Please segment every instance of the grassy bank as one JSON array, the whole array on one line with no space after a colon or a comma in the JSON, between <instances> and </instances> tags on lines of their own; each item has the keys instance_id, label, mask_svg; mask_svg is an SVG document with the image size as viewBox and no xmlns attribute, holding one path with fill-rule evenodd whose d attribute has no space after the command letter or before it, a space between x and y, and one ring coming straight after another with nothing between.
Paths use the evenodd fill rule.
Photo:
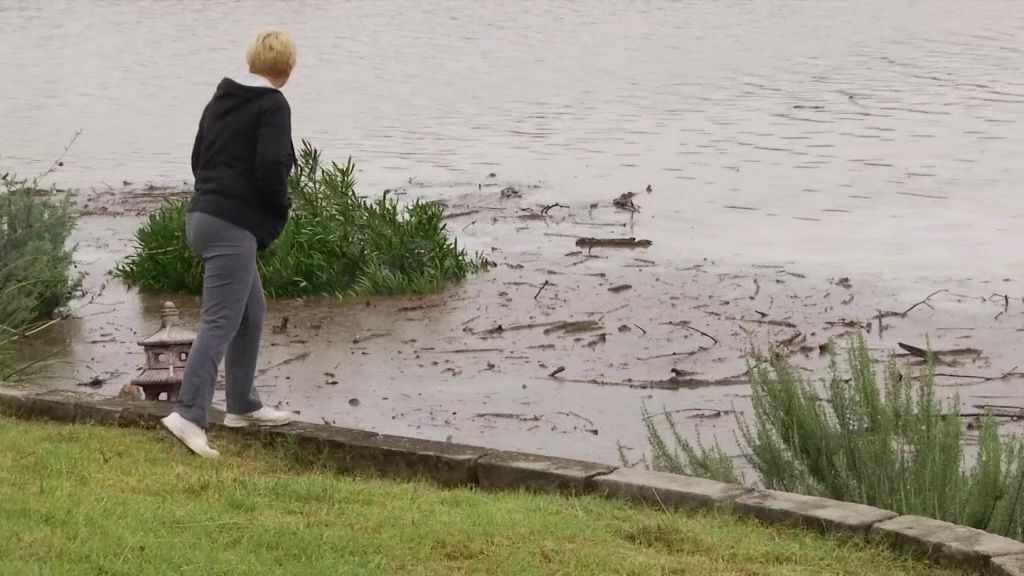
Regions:
<instances>
[{"instance_id":1,"label":"grassy bank","mask_svg":"<svg viewBox=\"0 0 1024 576\"><path fill-rule=\"evenodd\" d=\"M280 239L260 257L260 270L265 291L272 297L355 294L362 295L388 295L435 292L482 268L483 261L468 254L448 235L443 219L444 207L437 203L416 202L400 206L395 198L386 194L372 201L361 198L355 192L355 168L351 161L343 165L323 162L317 150L305 142L296 168L289 180L289 195L293 203L290 220ZM178 200L160 208L136 234L136 252L117 267L115 273L131 285L148 292L200 293L202 285L202 266L188 246L185 238L186 204Z\"/></svg>"},{"instance_id":2,"label":"grassy bank","mask_svg":"<svg viewBox=\"0 0 1024 576\"><path fill-rule=\"evenodd\" d=\"M770 527L724 515L668 513L612 501L439 489L428 485L343 477L295 465L286 449L265 449L235 435L213 435L225 458L218 462L198 460L160 432L18 421L0 416L0 573L7 574L375 574L724 574L952 574L859 541L827 538L808 532Z\"/></svg>"}]
</instances>

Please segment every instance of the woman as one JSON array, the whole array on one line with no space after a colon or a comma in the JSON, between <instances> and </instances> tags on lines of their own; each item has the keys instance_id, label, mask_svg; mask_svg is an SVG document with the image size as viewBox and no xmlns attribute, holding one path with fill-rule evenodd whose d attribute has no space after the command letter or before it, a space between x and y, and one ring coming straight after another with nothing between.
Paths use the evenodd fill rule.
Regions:
<instances>
[{"instance_id":1,"label":"woman","mask_svg":"<svg viewBox=\"0 0 1024 576\"><path fill-rule=\"evenodd\" d=\"M249 73L235 79L223 78L202 115L191 158L196 190L189 206L186 232L190 247L199 255L205 265L200 328L188 358L178 402L173 412L161 421L165 428L197 455L214 459L220 455L207 441L208 411L213 398L220 362L225 364L227 413L224 424L233 427L285 425L292 420L292 414L262 406L254 381L266 303L257 267L257 252L268 247L280 234L288 218L287 180L295 160L291 137L290 108L280 89L287 83L295 63L295 44L283 31L271 30L258 33L247 51Z\"/></svg>"}]
</instances>

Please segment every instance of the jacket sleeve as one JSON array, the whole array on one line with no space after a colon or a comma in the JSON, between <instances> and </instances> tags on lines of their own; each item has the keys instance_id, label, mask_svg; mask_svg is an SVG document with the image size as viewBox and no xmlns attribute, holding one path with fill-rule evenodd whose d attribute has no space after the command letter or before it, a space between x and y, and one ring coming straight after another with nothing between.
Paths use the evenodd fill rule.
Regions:
<instances>
[{"instance_id":1,"label":"jacket sleeve","mask_svg":"<svg viewBox=\"0 0 1024 576\"><path fill-rule=\"evenodd\" d=\"M200 121L193 147L191 157L191 167L194 178L197 177L201 156L201 143L203 136L203 122L205 118L205 111Z\"/></svg>"},{"instance_id":2,"label":"jacket sleeve","mask_svg":"<svg viewBox=\"0 0 1024 576\"><path fill-rule=\"evenodd\" d=\"M290 207L287 190L288 176L293 166L293 151L291 135L290 108L286 100L282 97L272 99L262 111L257 136L257 146L255 168L255 175L258 189L265 204L285 215Z\"/></svg>"}]
</instances>

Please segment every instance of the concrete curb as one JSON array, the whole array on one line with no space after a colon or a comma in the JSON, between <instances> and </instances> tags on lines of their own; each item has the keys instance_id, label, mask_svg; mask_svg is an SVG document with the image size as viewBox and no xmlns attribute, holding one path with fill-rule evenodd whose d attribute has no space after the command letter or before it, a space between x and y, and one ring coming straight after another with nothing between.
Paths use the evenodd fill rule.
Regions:
<instances>
[{"instance_id":1,"label":"concrete curb","mask_svg":"<svg viewBox=\"0 0 1024 576\"><path fill-rule=\"evenodd\" d=\"M1024 543L976 529L918 516L901 516L873 525L870 531L873 538L885 540L901 548L926 555L935 562L975 572L990 573L994 568L995 560L999 558L1024 555ZM1005 563L1003 573L1018 576L1024 573L1012 571L1012 565Z\"/></svg>"},{"instance_id":2,"label":"concrete curb","mask_svg":"<svg viewBox=\"0 0 1024 576\"><path fill-rule=\"evenodd\" d=\"M511 452L495 452L483 456L477 463L480 486L487 489L524 490L543 492L554 492L585 493L593 490L593 478L614 472L615 467L596 463Z\"/></svg>"},{"instance_id":3,"label":"concrete curb","mask_svg":"<svg viewBox=\"0 0 1024 576\"><path fill-rule=\"evenodd\" d=\"M750 488L703 479L667 473L636 469L619 469L595 479L596 488L605 495L636 500L669 508L695 510L730 506L738 497L751 492Z\"/></svg>"},{"instance_id":4,"label":"concrete curb","mask_svg":"<svg viewBox=\"0 0 1024 576\"><path fill-rule=\"evenodd\" d=\"M619 469L609 465L410 438L309 423L298 423L254 432L264 442L289 444L334 464L340 471L408 479L427 479L445 486L477 486L487 489L583 494L593 492L603 496L636 500L675 509L723 508L767 522L875 539L893 547L925 555L933 561L970 572L1000 576L1024 576L1024 543L978 530L921 517L905 516L863 505L782 492L760 490L679 475L632 469ZM70 392L46 392L0 387L0 414L68 422L91 422L130 427L155 427L171 408L167 403L107 399ZM210 425L219 428L223 414L213 414Z\"/></svg>"},{"instance_id":5,"label":"concrete curb","mask_svg":"<svg viewBox=\"0 0 1024 576\"><path fill-rule=\"evenodd\" d=\"M752 516L768 523L778 523L799 527L816 529L823 532L847 532L862 536L867 536L871 527L878 523L897 517L896 513L860 504L843 502L824 498L767 490L757 490L736 499L735 504L740 513Z\"/></svg>"},{"instance_id":6,"label":"concrete curb","mask_svg":"<svg viewBox=\"0 0 1024 576\"><path fill-rule=\"evenodd\" d=\"M999 557L992 560L992 576L1020 576L1024 575L1024 555Z\"/></svg>"}]
</instances>

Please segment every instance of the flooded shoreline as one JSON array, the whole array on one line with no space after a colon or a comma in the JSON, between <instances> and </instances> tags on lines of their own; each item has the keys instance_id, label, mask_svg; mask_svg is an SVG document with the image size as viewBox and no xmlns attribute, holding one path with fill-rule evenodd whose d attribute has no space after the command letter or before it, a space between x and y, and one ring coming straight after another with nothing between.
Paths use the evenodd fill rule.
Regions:
<instances>
[{"instance_id":1,"label":"flooded shoreline","mask_svg":"<svg viewBox=\"0 0 1024 576\"><path fill-rule=\"evenodd\" d=\"M156 328L162 296L140 296L106 275L131 250L132 234L154 203L189 190L188 155L200 111L220 78L240 72L246 40L269 19L293 32L299 47L298 67L287 87L296 139L307 138L333 160L355 159L358 192L446 202L450 233L498 266L437 296L408 299L312 299L271 303L260 384L267 400L301 412L300 417L392 433L616 462L620 442L634 461L646 447L640 409L679 411L684 429L734 446L732 410L744 410L750 393L744 379L749 348L781 344L810 375L826 366L820 346L863 330L878 357L903 352L899 345L973 351L942 367L943 392L959 392L963 406L1024 405L1017 356L1022 347L1024 178L1024 82L1020 78L1024 13L999 0L938 0L922 3L768 0L756 4L690 1L495 3L441 0L414 12L403 2L348 3L259 0L244 11L229 3L90 0L0 1L8 41L20 55L0 62L0 171L32 176L48 169L78 129L83 131L48 182L73 189L81 218L74 236L87 291L70 318L24 344L25 356L60 353L50 383L68 388L95 381L101 394L116 395L143 361L134 341ZM578 246L585 237L650 240L634 249ZM179 296L173 298L194 323L197 300Z\"/></svg>"},{"instance_id":2,"label":"flooded shoreline","mask_svg":"<svg viewBox=\"0 0 1024 576\"><path fill-rule=\"evenodd\" d=\"M422 297L282 300L270 303L258 384L266 401L298 412L300 419L398 434L610 462L617 462L620 443L629 459L639 459L647 448L640 408L678 413L684 433L714 439L735 448L733 413L749 407L746 363L751 347L782 346L810 376L822 374L827 362L822 346L863 332L878 357L903 353L899 343L942 350L971 350L940 366L942 393L958 393L966 412L985 406L1023 406L1016 352L1023 344L1024 291L1019 281L1004 279L950 279L924 283L782 265L738 266L673 254L671 250L577 247L579 237L645 237L633 214L608 201L549 207L538 188L503 198L499 184L448 201L448 227L470 250L482 252L496 267L438 295ZM26 343L34 354L63 350L48 382L54 387L79 390L90 381L98 394L117 395L144 360L135 342L156 328L163 297L139 295L106 274L129 251L133 232L160 196L130 186L91 204L74 235L87 295L73 306L73 317ZM188 322L196 322L198 298L173 295Z\"/></svg>"}]
</instances>

